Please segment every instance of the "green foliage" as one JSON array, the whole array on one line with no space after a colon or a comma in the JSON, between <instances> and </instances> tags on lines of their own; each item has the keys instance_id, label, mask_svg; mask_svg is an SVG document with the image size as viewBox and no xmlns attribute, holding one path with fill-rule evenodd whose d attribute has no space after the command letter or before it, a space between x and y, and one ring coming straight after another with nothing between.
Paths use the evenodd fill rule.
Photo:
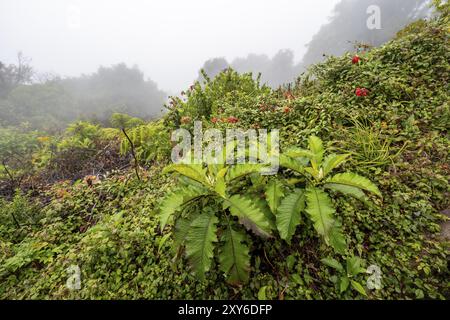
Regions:
<instances>
[{"instance_id":1,"label":"green foliage","mask_svg":"<svg viewBox=\"0 0 450 320\"><path fill-rule=\"evenodd\" d=\"M348 155L331 154L324 158L326 152L322 140L314 135L308 138L308 149L292 148L284 153L284 160L280 164L306 177L306 186L304 190L297 190L287 196L283 201L277 212L277 227L283 239L290 242L296 227L300 222L300 216L303 211L307 213L319 235L340 254L344 254L346 250L346 243L340 221L335 218L336 211L330 198L323 189L329 188L347 194L356 195L360 199L365 200L364 190L382 196L376 185L366 178L354 173L347 172L328 177L332 171L347 161ZM297 160L300 156L307 159L311 166L305 166Z\"/></svg>"},{"instance_id":2,"label":"green foliage","mask_svg":"<svg viewBox=\"0 0 450 320\"><path fill-rule=\"evenodd\" d=\"M169 156L171 151L170 134L169 130L164 125L162 121L158 121L154 122L151 122L147 124L137 126L127 131L129 137L135 148L137 158L142 163L149 163L153 161L161 161ZM120 144L120 151L123 156L131 151L131 145L129 140L125 137L122 137Z\"/></svg>"},{"instance_id":3,"label":"green foliage","mask_svg":"<svg viewBox=\"0 0 450 320\"><path fill-rule=\"evenodd\" d=\"M177 248L184 244L186 248L186 256L193 266L196 273L200 279L204 279L205 273L210 270L214 250L219 250L220 270L229 272L225 275L228 282L237 285L249 280L248 249L246 245L242 243L246 237L241 226L264 238L270 237L272 232L270 222L260 207L252 201L249 194L232 194L240 189L228 183L256 172L257 165L252 169L247 165L226 166L222 165L210 165L206 167L200 164L173 164L166 167L162 172L166 173L175 172L185 179L186 186L174 191L163 199L160 208L160 218L161 230L165 227L169 219L178 212L176 216L175 240ZM199 205L203 213L199 215L193 213ZM224 237L218 237L216 233L224 233ZM233 249L229 250L231 245Z\"/></svg>"},{"instance_id":4,"label":"green foliage","mask_svg":"<svg viewBox=\"0 0 450 320\"><path fill-rule=\"evenodd\" d=\"M341 294L347 291L350 287L357 292L364 296L368 296L364 288L358 281L354 280L359 274L367 272L365 271L367 270L361 267L363 261L358 257L352 256L347 258L345 267L340 263L336 260L332 258L327 258L321 259L322 263L334 269L338 272L338 278L336 282L339 288L339 291Z\"/></svg>"},{"instance_id":5,"label":"green foliage","mask_svg":"<svg viewBox=\"0 0 450 320\"><path fill-rule=\"evenodd\" d=\"M204 84L196 84L187 94L187 99L176 99L158 126L154 122L127 129L130 133L146 125L156 128L145 141L160 133L168 140L170 130L180 127L191 129L192 120L204 118L204 128L213 127L222 130L234 127L280 129L281 144L280 171L273 177L258 176L259 167L227 166L168 167L179 179L161 173L166 156L141 169L140 181L126 167L130 159L121 157L104 143L118 146L119 130L86 125L61 137L35 134L23 137L27 154L31 154L37 175L25 175L20 187L33 190L30 196L8 194L0 202L0 299L390 299L445 299L449 297L448 241L445 237L449 201L448 74L448 14L439 17L424 21L380 48L366 48L359 64L351 64L351 54L329 59L301 77L296 86L277 90L262 87L248 76L241 76L229 70ZM69 290L66 286L68 268L74 264L81 268L81 290ZM98 178L75 180L97 171L97 155L108 151L112 156ZM66 171L66 162L89 163L87 170L73 169L78 175L56 175ZM6 149L20 145L22 137L14 132L5 133ZM380 288L371 288L370 266L379 266ZM364 97L355 96L355 87L366 87L370 93ZM10 100L0 102L0 113L12 107ZM79 140L75 145L62 148L61 140ZM39 184L43 176L57 176L51 183ZM152 145L157 152L171 146L162 141L160 146ZM184 253L196 273L187 272ZM238 118L238 122L221 121L230 116ZM71 181L52 183L70 177ZM82 142L86 137L89 142L85 148ZM49 172L49 163L56 169ZM17 218L19 228L11 214Z\"/></svg>"}]
</instances>

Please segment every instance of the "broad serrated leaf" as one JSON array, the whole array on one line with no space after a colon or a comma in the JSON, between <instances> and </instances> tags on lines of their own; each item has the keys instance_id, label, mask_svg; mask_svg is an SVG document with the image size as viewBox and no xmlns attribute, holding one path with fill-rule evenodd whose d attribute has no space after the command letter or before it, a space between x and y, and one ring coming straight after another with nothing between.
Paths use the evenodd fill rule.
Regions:
<instances>
[{"instance_id":1,"label":"broad serrated leaf","mask_svg":"<svg viewBox=\"0 0 450 320\"><path fill-rule=\"evenodd\" d=\"M381 197L382 196L377 186L368 179L357 174L349 172L337 174L331 178L326 181L327 183L331 183L344 185L354 187L371 192Z\"/></svg>"},{"instance_id":2,"label":"broad serrated leaf","mask_svg":"<svg viewBox=\"0 0 450 320\"><path fill-rule=\"evenodd\" d=\"M279 207L276 214L276 224L281 238L286 240L289 244L295 232L296 228L300 222L300 214L305 208L305 193L301 190L296 190L283 199Z\"/></svg>"},{"instance_id":3,"label":"broad serrated leaf","mask_svg":"<svg viewBox=\"0 0 450 320\"><path fill-rule=\"evenodd\" d=\"M166 166L163 170L163 174L174 172L176 172L186 177L198 182L207 187L210 187L210 184L207 178L206 174L206 170L199 164L173 164Z\"/></svg>"},{"instance_id":4,"label":"broad serrated leaf","mask_svg":"<svg viewBox=\"0 0 450 320\"><path fill-rule=\"evenodd\" d=\"M340 154L342 155L334 154L330 154L324 159L323 164L323 173L324 177L328 175L331 171L338 167L345 162L349 156L349 154Z\"/></svg>"},{"instance_id":5,"label":"broad serrated leaf","mask_svg":"<svg viewBox=\"0 0 450 320\"><path fill-rule=\"evenodd\" d=\"M342 226L340 222L336 220L332 227L330 231L329 238L329 244L334 248L337 253L341 254L345 254L346 248L346 242L344 234L342 230Z\"/></svg>"},{"instance_id":6,"label":"broad serrated leaf","mask_svg":"<svg viewBox=\"0 0 450 320\"><path fill-rule=\"evenodd\" d=\"M283 154L289 157L294 158L302 158L313 159L314 157L314 153L313 153L309 150L297 148L291 148L284 152L283 153Z\"/></svg>"},{"instance_id":7,"label":"broad serrated leaf","mask_svg":"<svg viewBox=\"0 0 450 320\"><path fill-rule=\"evenodd\" d=\"M305 166L302 162L301 160L292 158L282 154L279 158L279 162L280 166L285 168L290 169L298 173L303 174L305 171Z\"/></svg>"},{"instance_id":8,"label":"broad serrated leaf","mask_svg":"<svg viewBox=\"0 0 450 320\"><path fill-rule=\"evenodd\" d=\"M183 203L183 194L174 192L167 195L162 201L160 207L159 219L160 221L160 229L163 230L169 219L181 206Z\"/></svg>"},{"instance_id":9,"label":"broad serrated leaf","mask_svg":"<svg viewBox=\"0 0 450 320\"><path fill-rule=\"evenodd\" d=\"M220 270L225 273L227 282L234 285L246 283L249 279L250 263L250 259L248 246L243 243L246 239L246 235L245 233L234 231L230 225L224 232L223 239L224 243L220 250L219 258Z\"/></svg>"},{"instance_id":10,"label":"broad serrated leaf","mask_svg":"<svg viewBox=\"0 0 450 320\"><path fill-rule=\"evenodd\" d=\"M193 222L198 217L198 213L197 215L191 216L188 218L180 218L176 220L174 231L174 248L176 252L178 252L185 241L190 228Z\"/></svg>"},{"instance_id":11,"label":"broad serrated leaf","mask_svg":"<svg viewBox=\"0 0 450 320\"><path fill-rule=\"evenodd\" d=\"M214 188L217 193L221 196L225 198L226 196L226 185L225 178L224 178L227 172L228 168L229 167L227 167L220 169L216 177L216 180Z\"/></svg>"},{"instance_id":12,"label":"broad serrated leaf","mask_svg":"<svg viewBox=\"0 0 450 320\"><path fill-rule=\"evenodd\" d=\"M370 201L364 192L360 189L356 187L340 184L330 183L324 184L324 188L339 192L345 195L348 195L353 197L369 205L372 205Z\"/></svg>"},{"instance_id":13,"label":"broad serrated leaf","mask_svg":"<svg viewBox=\"0 0 450 320\"><path fill-rule=\"evenodd\" d=\"M331 229L335 223L334 216L335 210L332 204L331 200L328 196L323 190L316 188L306 188L306 200L307 206L306 211L313 222L314 227L319 234L324 237L326 242L329 243L329 238Z\"/></svg>"},{"instance_id":14,"label":"broad serrated leaf","mask_svg":"<svg viewBox=\"0 0 450 320\"><path fill-rule=\"evenodd\" d=\"M284 196L284 191L283 184L278 180L274 179L269 182L266 187L265 192L265 197L270 208L272 212L272 213L276 214L278 206L279 206L281 200Z\"/></svg>"},{"instance_id":15,"label":"broad serrated leaf","mask_svg":"<svg viewBox=\"0 0 450 320\"><path fill-rule=\"evenodd\" d=\"M325 151L323 145L323 143L321 139L315 136L310 136L308 140L308 143L309 149L312 153L313 154L313 158L311 160L311 164L313 168L317 171L318 171L322 163L323 157Z\"/></svg>"},{"instance_id":16,"label":"broad serrated leaf","mask_svg":"<svg viewBox=\"0 0 450 320\"><path fill-rule=\"evenodd\" d=\"M268 221L269 221L270 227L272 230L276 230L275 217L275 216L270 209L265 199L260 198L256 195L255 194L255 199L253 199L253 204L262 212L263 212Z\"/></svg>"},{"instance_id":17,"label":"broad serrated leaf","mask_svg":"<svg viewBox=\"0 0 450 320\"><path fill-rule=\"evenodd\" d=\"M245 176L254 173L259 173L263 167L262 165L258 164L236 164L229 169L227 174L226 177L226 181L230 182L231 181Z\"/></svg>"},{"instance_id":18,"label":"broad serrated leaf","mask_svg":"<svg viewBox=\"0 0 450 320\"><path fill-rule=\"evenodd\" d=\"M205 273L209 272L213 256L214 242L217 242L217 234L216 236L217 229L216 224L218 223L218 219L213 212L205 212L198 216L192 223L187 234L185 243L186 249L186 255L198 277L203 280L205 277Z\"/></svg>"},{"instance_id":19,"label":"broad serrated leaf","mask_svg":"<svg viewBox=\"0 0 450 320\"><path fill-rule=\"evenodd\" d=\"M206 189L196 186L188 186L179 188L172 192L167 195L162 201L160 207L160 211L159 215L160 225L161 230L163 230L171 216L185 203L197 197L208 194L208 192Z\"/></svg>"},{"instance_id":20,"label":"broad serrated leaf","mask_svg":"<svg viewBox=\"0 0 450 320\"><path fill-rule=\"evenodd\" d=\"M244 225L247 229L251 230L256 234L263 237L269 237L271 233L271 230L269 221L264 214L256 205L252 203L252 200L246 197L239 195L234 195L225 201L225 208L229 208L231 214L239 218L239 222Z\"/></svg>"}]
</instances>

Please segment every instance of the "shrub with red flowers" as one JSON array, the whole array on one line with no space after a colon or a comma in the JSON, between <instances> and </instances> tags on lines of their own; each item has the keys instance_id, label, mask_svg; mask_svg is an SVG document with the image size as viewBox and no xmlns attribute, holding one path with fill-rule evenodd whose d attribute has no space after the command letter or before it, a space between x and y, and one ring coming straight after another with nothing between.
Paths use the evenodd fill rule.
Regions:
<instances>
[{"instance_id":1,"label":"shrub with red flowers","mask_svg":"<svg viewBox=\"0 0 450 320\"><path fill-rule=\"evenodd\" d=\"M369 90L365 88L361 88L357 87L355 92L356 96L360 97L364 97L368 95L369 94Z\"/></svg>"},{"instance_id":2,"label":"shrub with red flowers","mask_svg":"<svg viewBox=\"0 0 450 320\"><path fill-rule=\"evenodd\" d=\"M219 119L215 117L214 116L211 120L211 122L215 124L216 123L220 120Z\"/></svg>"},{"instance_id":3,"label":"shrub with red flowers","mask_svg":"<svg viewBox=\"0 0 450 320\"><path fill-rule=\"evenodd\" d=\"M286 106L286 107L283 108L283 112L286 113L288 113L292 110L290 108Z\"/></svg>"}]
</instances>

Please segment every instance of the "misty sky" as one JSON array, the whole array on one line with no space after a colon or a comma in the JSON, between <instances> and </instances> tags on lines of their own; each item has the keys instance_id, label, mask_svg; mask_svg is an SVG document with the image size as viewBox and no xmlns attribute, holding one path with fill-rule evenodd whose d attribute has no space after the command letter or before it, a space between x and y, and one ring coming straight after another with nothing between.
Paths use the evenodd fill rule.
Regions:
<instances>
[{"instance_id":1,"label":"misty sky","mask_svg":"<svg viewBox=\"0 0 450 320\"><path fill-rule=\"evenodd\" d=\"M272 57L278 50L289 48L295 52L297 62L305 52L305 46L331 14L333 7L339 0L190 0L108 0L0 0L0 60L9 63L15 62L15 57L19 49L26 56L32 58L32 64L38 72L51 72L64 76L77 76L81 74L94 72L100 65L108 66L122 61L131 65L136 64L145 72L145 76L157 82L161 89L175 93L187 87L196 77L199 69L207 59L214 57L225 57L229 62L236 57L243 57L250 53L265 53Z\"/></svg>"}]
</instances>

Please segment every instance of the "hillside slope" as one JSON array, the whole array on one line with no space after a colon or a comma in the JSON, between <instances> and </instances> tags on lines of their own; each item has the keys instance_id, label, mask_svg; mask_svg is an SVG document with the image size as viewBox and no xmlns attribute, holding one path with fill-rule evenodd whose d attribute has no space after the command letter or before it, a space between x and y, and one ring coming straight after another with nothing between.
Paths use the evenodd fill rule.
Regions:
<instances>
[{"instance_id":1,"label":"hillside slope","mask_svg":"<svg viewBox=\"0 0 450 320\"><path fill-rule=\"evenodd\" d=\"M133 170L111 170L102 177L60 182L32 197L18 194L12 201L0 200L0 298L105 299L225 299L265 297L269 299L332 299L365 298L360 289L342 291L341 274L320 261L327 256L344 263L345 257L356 256L361 257L365 268L376 265L381 271L381 289L364 288L369 299L449 298L448 283L448 240L443 239L440 227L450 209L449 130L450 126L449 89L449 22L447 8L439 19L412 24L384 47L368 49L356 59L351 53L316 65L293 86L275 90L262 86L249 75L240 75L229 69L203 84L197 83L186 92L184 98L174 98L165 117L160 122L140 125L131 130L139 151L152 150L151 154L138 152L141 178L137 179ZM282 150L292 146L306 147L309 136L317 134L333 152L351 154L351 159L338 170L349 169L372 180L381 191L382 199L370 196L372 207L351 198L331 195L349 248L344 255L338 255L321 241L310 222L303 219L290 243L275 237L265 241L252 234L247 242L252 242L249 281L237 286L227 284L223 273L214 267L220 262L215 258L205 280L201 281L191 272L187 260L181 257L176 261L171 227L160 230L158 217L161 199L175 186L175 180L160 169L169 162L170 143L168 139L171 130L180 126L192 131L193 120L203 120L204 128L257 128L280 129ZM70 291L66 285L72 265L81 269L81 287ZM371 274L361 273L351 278L365 287ZM121 132L112 132L97 139L110 139ZM294 178L289 171L280 171L279 177ZM154 128L151 136L135 134Z\"/></svg>"}]
</instances>

